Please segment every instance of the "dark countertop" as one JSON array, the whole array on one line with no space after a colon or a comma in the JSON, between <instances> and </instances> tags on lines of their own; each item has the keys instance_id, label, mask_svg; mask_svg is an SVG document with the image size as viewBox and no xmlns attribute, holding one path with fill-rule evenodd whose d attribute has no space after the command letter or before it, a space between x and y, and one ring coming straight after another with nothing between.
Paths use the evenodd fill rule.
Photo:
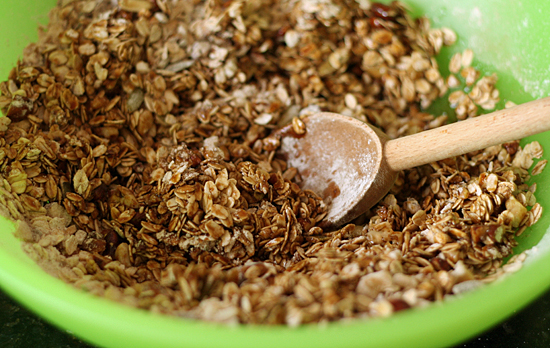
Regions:
<instances>
[{"instance_id":1,"label":"dark countertop","mask_svg":"<svg viewBox=\"0 0 550 348\"><path fill-rule=\"evenodd\" d=\"M0 291L0 347L13 348L39 347L44 348L93 348L90 345L76 338L68 332L60 330L38 317L24 308ZM524 348L550 347L550 290L527 307L516 313L506 321L480 336L458 346L454 348L489 348L493 347L506 348Z\"/></svg>"}]
</instances>

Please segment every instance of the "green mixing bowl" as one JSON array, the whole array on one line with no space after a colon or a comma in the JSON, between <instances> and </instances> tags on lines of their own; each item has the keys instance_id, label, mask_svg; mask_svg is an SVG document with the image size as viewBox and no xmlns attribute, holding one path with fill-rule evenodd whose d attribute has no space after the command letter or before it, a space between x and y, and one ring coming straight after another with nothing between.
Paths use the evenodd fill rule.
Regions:
<instances>
[{"instance_id":1,"label":"green mixing bowl","mask_svg":"<svg viewBox=\"0 0 550 348\"><path fill-rule=\"evenodd\" d=\"M439 347L452 345L476 335L502 320L542 293L550 284L550 214L546 212L535 226L525 231L521 237L517 252L529 249L529 257L520 271L475 291L431 305L426 308L404 311L386 319L362 320L324 325L306 325L296 329L284 327L248 326L229 327L207 323L162 316L124 306L77 290L42 271L20 248L20 242L12 235L13 227L6 219L0 219L0 286L17 300L53 323L97 345L108 347L259 347L374 347ZM471 47L475 53L475 66L486 72L497 72L500 78L498 86L503 99L519 103L546 96L550 93L550 45L547 41L547 35L550 31L550 1L518 2L511 0L478 1L474 0L407 0L415 14L425 14L432 18L435 26L447 26L457 31L459 38L457 45L443 51L440 58L441 65L446 66L451 54ZM0 16L0 78L5 79L27 43L36 39L36 27L47 20L47 10L55 4L55 0L3 0ZM537 198L544 209L550 209L550 170L534 178L538 185ZM550 138L548 133L530 137L527 141L537 140L550 152Z\"/></svg>"}]
</instances>

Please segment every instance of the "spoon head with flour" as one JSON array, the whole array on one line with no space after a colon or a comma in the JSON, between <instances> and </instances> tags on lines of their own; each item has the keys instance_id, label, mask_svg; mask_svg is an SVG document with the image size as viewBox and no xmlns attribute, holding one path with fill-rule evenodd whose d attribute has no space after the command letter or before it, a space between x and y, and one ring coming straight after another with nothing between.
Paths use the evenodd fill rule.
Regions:
<instances>
[{"instance_id":1,"label":"spoon head with flour","mask_svg":"<svg viewBox=\"0 0 550 348\"><path fill-rule=\"evenodd\" d=\"M303 189L308 189L321 196L328 208L328 213L321 226L326 230L330 230L349 222L363 213L378 202L389 191L397 176L397 172L391 170L383 157L383 147L388 138L385 134L361 121L348 117L331 113L319 113L302 119L306 126L306 133L301 136L282 136L281 141L281 151L286 158L290 167L295 167L301 175Z\"/></svg>"}]
</instances>

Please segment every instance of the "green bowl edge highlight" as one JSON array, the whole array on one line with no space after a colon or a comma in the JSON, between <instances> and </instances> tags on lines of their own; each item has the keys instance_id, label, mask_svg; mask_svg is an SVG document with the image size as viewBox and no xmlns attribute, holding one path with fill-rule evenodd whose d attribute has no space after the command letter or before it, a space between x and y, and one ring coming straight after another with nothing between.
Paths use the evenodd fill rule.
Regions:
<instances>
[{"instance_id":1,"label":"green bowl edge highlight","mask_svg":"<svg viewBox=\"0 0 550 348\"><path fill-rule=\"evenodd\" d=\"M384 319L357 320L323 325L307 325L294 329L281 326L240 326L232 327L164 316L128 307L79 291L42 271L20 248L20 242L13 236L11 223L4 219L0 221L0 286L18 301L56 325L75 334L92 343L106 347L149 347L153 345L165 347L202 347L206 346L253 347L260 345L266 347L287 346L314 347L439 347L452 345L475 335L504 319L542 293L550 284L550 236L547 232L550 221L550 215L544 213L540 221L521 236L518 252L537 245L528 258L522 270L481 289L422 308L401 312ZM426 14L435 22L434 27L447 26L459 32L459 42L454 47L444 50L438 59L443 69L451 54L468 47L474 49L476 59L474 64L486 73L497 72L503 99L519 103L548 95L550 88L548 65L545 61L550 52L550 47L541 45L544 32L550 32L550 22L544 15L550 7L550 3L528 8L514 1L489 1L482 3L471 1L440 1L434 4L428 0L408 1L414 14ZM36 24L44 21L46 11L56 3L52 0L40 2L7 0L0 16L0 42L6 48L0 55L0 77L4 79L27 43L36 40ZM549 205L550 175L544 173L537 179L537 198L545 210ZM539 140L546 151L550 151L550 138L539 134L526 140ZM505 46L509 41L518 44L513 47ZM481 41L482 36L490 42Z\"/></svg>"}]
</instances>

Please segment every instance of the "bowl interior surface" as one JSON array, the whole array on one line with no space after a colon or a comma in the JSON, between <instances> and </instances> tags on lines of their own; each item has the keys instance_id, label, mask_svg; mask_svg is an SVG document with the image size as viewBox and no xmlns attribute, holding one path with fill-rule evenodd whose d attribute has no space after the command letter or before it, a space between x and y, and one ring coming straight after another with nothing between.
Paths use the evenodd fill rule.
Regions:
<instances>
[{"instance_id":1,"label":"bowl interior surface","mask_svg":"<svg viewBox=\"0 0 550 348\"><path fill-rule=\"evenodd\" d=\"M247 347L276 347L281 345L301 347L437 347L448 346L473 336L502 320L543 292L550 284L550 235L547 231L550 224L550 214L544 213L539 222L519 237L518 252L530 249L529 256L521 270L485 287L423 308L400 312L387 319L360 320L323 325L306 325L293 330L285 327L246 326L230 327L163 316L127 307L77 290L45 273L21 251L20 242L12 235L13 225L4 218L0 218L0 286L13 297L54 324L100 346L113 347L131 346L136 347L195 347L204 346ZM449 59L453 54L466 48L472 48L475 54L474 65L486 73L498 72L501 99L520 103L550 95L550 46L545 41L550 29L550 18L544 14L550 11L550 2L541 2L534 6L515 1L497 0L480 2L472 0L450 1L411 0L407 2L414 14L427 14L432 20L435 27L446 26L455 30L459 36L458 44L444 50L438 59L445 75ZM56 0L6 0L0 14L0 75L4 81L26 44L37 39L37 24L46 22L48 9L55 5ZM550 208L550 174L549 170L531 180L537 184L537 199L544 209ZM524 142L537 140L550 152L550 138L547 133L528 138ZM444 102L432 107L437 112L445 111Z\"/></svg>"}]
</instances>

